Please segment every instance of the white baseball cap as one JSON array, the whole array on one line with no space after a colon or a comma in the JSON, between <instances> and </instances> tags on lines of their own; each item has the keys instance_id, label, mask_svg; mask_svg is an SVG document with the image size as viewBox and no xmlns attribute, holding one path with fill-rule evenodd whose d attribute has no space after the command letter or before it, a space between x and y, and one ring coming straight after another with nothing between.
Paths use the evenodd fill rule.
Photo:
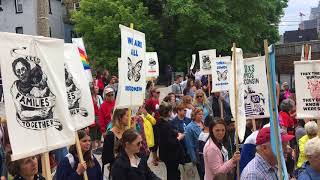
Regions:
<instances>
[{"instance_id":1,"label":"white baseball cap","mask_svg":"<svg viewBox=\"0 0 320 180\"><path fill-rule=\"evenodd\" d=\"M114 92L113 88L105 88L104 93L104 94L108 94L109 93Z\"/></svg>"}]
</instances>

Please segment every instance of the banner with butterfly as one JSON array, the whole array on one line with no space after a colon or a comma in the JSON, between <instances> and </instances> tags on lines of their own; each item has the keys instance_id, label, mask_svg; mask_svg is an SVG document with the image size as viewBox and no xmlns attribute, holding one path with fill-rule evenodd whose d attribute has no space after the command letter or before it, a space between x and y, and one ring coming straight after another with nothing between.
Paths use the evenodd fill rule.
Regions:
<instances>
[{"instance_id":1,"label":"banner with butterfly","mask_svg":"<svg viewBox=\"0 0 320 180\"><path fill-rule=\"evenodd\" d=\"M122 25L119 25L121 33L121 57L118 62L119 79L119 83L117 101L117 108L131 107L136 106L141 106L144 101L145 90L146 84L146 63L145 59L146 49L145 38L145 34Z\"/></svg>"},{"instance_id":2,"label":"banner with butterfly","mask_svg":"<svg viewBox=\"0 0 320 180\"><path fill-rule=\"evenodd\" d=\"M310 61L302 61L298 62L298 61L294 62L295 77L296 97L296 110L298 119L308 118L312 118L319 119L320 117L320 60L314 60Z\"/></svg>"},{"instance_id":3,"label":"banner with butterfly","mask_svg":"<svg viewBox=\"0 0 320 180\"><path fill-rule=\"evenodd\" d=\"M210 49L212 50L205 50L199 51L199 59L200 69L200 73L203 75L211 75L212 71L211 73L211 62L213 58L216 58L216 50L214 49Z\"/></svg>"},{"instance_id":4,"label":"banner with butterfly","mask_svg":"<svg viewBox=\"0 0 320 180\"><path fill-rule=\"evenodd\" d=\"M71 117L68 108L65 80L64 60L64 44L63 40L43 37L23 35L10 33L0 33L0 46L1 54L0 58L3 81L6 112L6 116L13 160L20 159L70 145L75 143L75 135Z\"/></svg>"},{"instance_id":5,"label":"banner with butterfly","mask_svg":"<svg viewBox=\"0 0 320 180\"><path fill-rule=\"evenodd\" d=\"M215 92L228 91L230 87L230 83L231 67L231 57L229 56L225 56L227 57L218 57L213 59L211 63L212 77L212 91L210 92Z\"/></svg>"},{"instance_id":6,"label":"banner with butterfly","mask_svg":"<svg viewBox=\"0 0 320 180\"><path fill-rule=\"evenodd\" d=\"M146 78L149 79L157 78L159 75L159 66L157 52L146 52L145 58L146 60Z\"/></svg>"},{"instance_id":7,"label":"banner with butterfly","mask_svg":"<svg viewBox=\"0 0 320 180\"><path fill-rule=\"evenodd\" d=\"M245 109L246 119L258 119L265 118L270 116L269 111L268 91L268 87L266 73L265 56L259 56L261 57L256 57L244 59L244 76L243 80L244 86L244 95Z\"/></svg>"}]
</instances>

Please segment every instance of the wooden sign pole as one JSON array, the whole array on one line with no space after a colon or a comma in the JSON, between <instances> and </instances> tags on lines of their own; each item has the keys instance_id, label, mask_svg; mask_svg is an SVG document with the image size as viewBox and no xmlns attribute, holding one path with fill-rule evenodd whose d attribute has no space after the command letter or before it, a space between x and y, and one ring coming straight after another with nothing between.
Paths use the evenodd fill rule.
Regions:
<instances>
[{"instance_id":1,"label":"wooden sign pole","mask_svg":"<svg viewBox=\"0 0 320 180\"><path fill-rule=\"evenodd\" d=\"M223 103L221 99L219 99L220 113L220 118L224 120L224 110ZM219 98L220 98L220 97L219 96Z\"/></svg>"},{"instance_id":2,"label":"wooden sign pole","mask_svg":"<svg viewBox=\"0 0 320 180\"><path fill-rule=\"evenodd\" d=\"M80 163L84 163L85 162L83 156L82 150L81 149L80 142L77 131L75 135L76 144L76 148ZM88 180L88 176L86 170L83 174L84 180Z\"/></svg>"},{"instance_id":3,"label":"wooden sign pole","mask_svg":"<svg viewBox=\"0 0 320 180\"><path fill-rule=\"evenodd\" d=\"M239 146L238 129L238 122L237 115L238 111L237 107L238 101L238 94L236 82L237 82L237 75L236 71L237 67L236 56L236 45L237 44L233 43L233 60L233 65L234 81L235 103L235 114L233 115L235 120L235 135L236 147L236 151L239 151ZM237 179L240 180L240 169L239 162L237 162Z\"/></svg>"},{"instance_id":4,"label":"wooden sign pole","mask_svg":"<svg viewBox=\"0 0 320 180\"><path fill-rule=\"evenodd\" d=\"M131 115L132 117L131 113L132 111L131 104L128 109L128 128L131 128ZM134 29L134 24L132 23L130 23L130 28L133 29ZM132 96L130 93L130 102L132 102Z\"/></svg>"},{"instance_id":5,"label":"wooden sign pole","mask_svg":"<svg viewBox=\"0 0 320 180\"><path fill-rule=\"evenodd\" d=\"M207 75L208 81L207 87L208 91L208 98L211 94L210 82L210 78L209 77L210 75Z\"/></svg>"},{"instance_id":6,"label":"wooden sign pole","mask_svg":"<svg viewBox=\"0 0 320 180\"><path fill-rule=\"evenodd\" d=\"M256 131L257 130L256 126L256 122L254 118L252 120L253 130Z\"/></svg>"},{"instance_id":7,"label":"wooden sign pole","mask_svg":"<svg viewBox=\"0 0 320 180\"><path fill-rule=\"evenodd\" d=\"M265 52L266 64L268 75L267 77L268 87L270 94L271 102L270 102L272 107L271 111L273 118L273 122L269 122L274 124L272 125L277 129L278 126L276 118L276 111L275 113L276 107L276 102L274 102L274 95L272 91L272 79L270 79L271 69L269 62L270 61L269 58L268 41L266 40L264 40L264 48ZM276 139L277 160L278 166L278 175L281 180L283 176L282 175L281 161L280 157L281 158L279 146L280 146L279 138L279 134L277 133L275 133Z\"/></svg>"},{"instance_id":8,"label":"wooden sign pole","mask_svg":"<svg viewBox=\"0 0 320 180\"><path fill-rule=\"evenodd\" d=\"M46 180L52 180L51 172L50 163L49 156L49 152L46 152L41 154L42 170L43 176L46 177Z\"/></svg>"}]
</instances>

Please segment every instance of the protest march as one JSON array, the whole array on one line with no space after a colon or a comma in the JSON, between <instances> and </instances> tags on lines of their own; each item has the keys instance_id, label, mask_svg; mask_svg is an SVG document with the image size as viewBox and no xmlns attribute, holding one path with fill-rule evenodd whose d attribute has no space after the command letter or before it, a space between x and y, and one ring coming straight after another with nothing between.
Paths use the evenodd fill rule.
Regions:
<instances>
[{"instance_id":1,"label":"protest march","mask_svg":"<svg viewBox=\"0 0 320 180\"><path fill-rule=\"evenodd\" d=\"M119 53L112 67L94 65L96 59L90 53L97 55L99 50L93 51L89 39L80 33L68 43L61 39L36 35L30 35L0 31L0 49L1 87L0 108L4 113L0 115L0 180L179 180L320 180L320 139L319 135L320 115L320 59L312 57L311 45L302 42L301 60L291 63L294 73L289 82L279 80L279 68L276 64L278 57L274 41L266 38L260 42L255 54L249 57L245 43L230 42L227 48L211 46L188 52L189 59L183 61L187 66L183 68L161 62L164 57L161 49L149 47L151 34L142 26L134 27L134 22L128 25L124 22L111 27L119 33L119 42L109 42L117 44ZM101 33L102 29L95 29L95 33ZM143 13L135 15L143 17ZM179 13L186 13L180 9ZM159 173L156 168L164 172Z\"/></svg>"}]
</instances>

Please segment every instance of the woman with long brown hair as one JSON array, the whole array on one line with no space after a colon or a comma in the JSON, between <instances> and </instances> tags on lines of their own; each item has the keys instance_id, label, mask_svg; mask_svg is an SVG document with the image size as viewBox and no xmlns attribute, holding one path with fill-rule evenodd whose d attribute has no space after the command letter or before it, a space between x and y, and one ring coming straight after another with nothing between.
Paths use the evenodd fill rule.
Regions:
<instances>
[{"instance_id":1,"label":"woman with long brown hair","mask_svg":"<svg viewBox=\"0 0 320 180\"><path fill-rule=\"evenodd\" d=\"M178 133L169 122L171 113L172 111L172 107L169 103L163 102L162 102L159 108L160 117L159 121L156 126L158 127L159 156L160 158L165 164L167 172L167 179L170 180L179 180L180 178L179 164L184 162L184 151L183 146L181 142L184 138L184 136L182 133Z\"/></svg>"},{"instance_id":2,"label":"woman with long brown hair","mask_svg":"<svg viewBox=\"0 0 320 180\"><path fill-rule=\"evenodd\" d=\"M122 109L116 109L113 114L112 123L112 127L109 132L108 131L104 140L103 148L102 153L102 164L103 168L102 168L104 171L104 165L110 163L110 167L111 167L114 161L116 156L115 149L118 145L123 133L127 128L128 124L128 110L129 109L126 108Z\"/></svg>"},{"instance_id":3,"label":"woman with long brown hair","mask_svg":"<svg viewBox=\"0 0 320 180\"><path fill-rule=\"evenodd\" d=\"M146 155L143 153L139 153L142 145L142 138L140 134L133 129L128 129L123 133L122 137L119 141L119 146L115 150L118 155L116 159L113 164L111 174L112 180L128 180L126 179L135 180L160 180L150 169L148 166L147 161Z\"/></svg>"},{"instance_id":4,"label":"woman with long brown hair","mask_svg":"<svg viewBox=\"0 0 320 180\"><path fill-rule=\"evenodd\" d=\"M209 126L209 134L210 138L205 145L203 151L205 166L205 180L219 179L227 179L227 173L232 171L235 166L240 159L240 152L236 152L230 160L228 156L227 145L227 140L226 131L227 127L225 121L221 119L219 119L211 122Z\"/></svg>"},{"instance_id":5,"label":"woman with long brown hair","mask_svg":"<svg viewBox=\"0 0 320 180\"><path fill-rule=\"evenodd\" d=\"M80 142L80 146L83 154L84 162L80 163L77 151L75 145L72 145L69 149L69 154L60 162L58 166L56 175L56 179L63 180L67 179L72 180L81 180L84 172L86 171L88 176L88 180L103 180L103 176L102 174L100 165L96 158L92 155L91 150L91 141L90 136L83 130L79 130L78 133L79 138Z\"/></svg>"}]
</instances>

